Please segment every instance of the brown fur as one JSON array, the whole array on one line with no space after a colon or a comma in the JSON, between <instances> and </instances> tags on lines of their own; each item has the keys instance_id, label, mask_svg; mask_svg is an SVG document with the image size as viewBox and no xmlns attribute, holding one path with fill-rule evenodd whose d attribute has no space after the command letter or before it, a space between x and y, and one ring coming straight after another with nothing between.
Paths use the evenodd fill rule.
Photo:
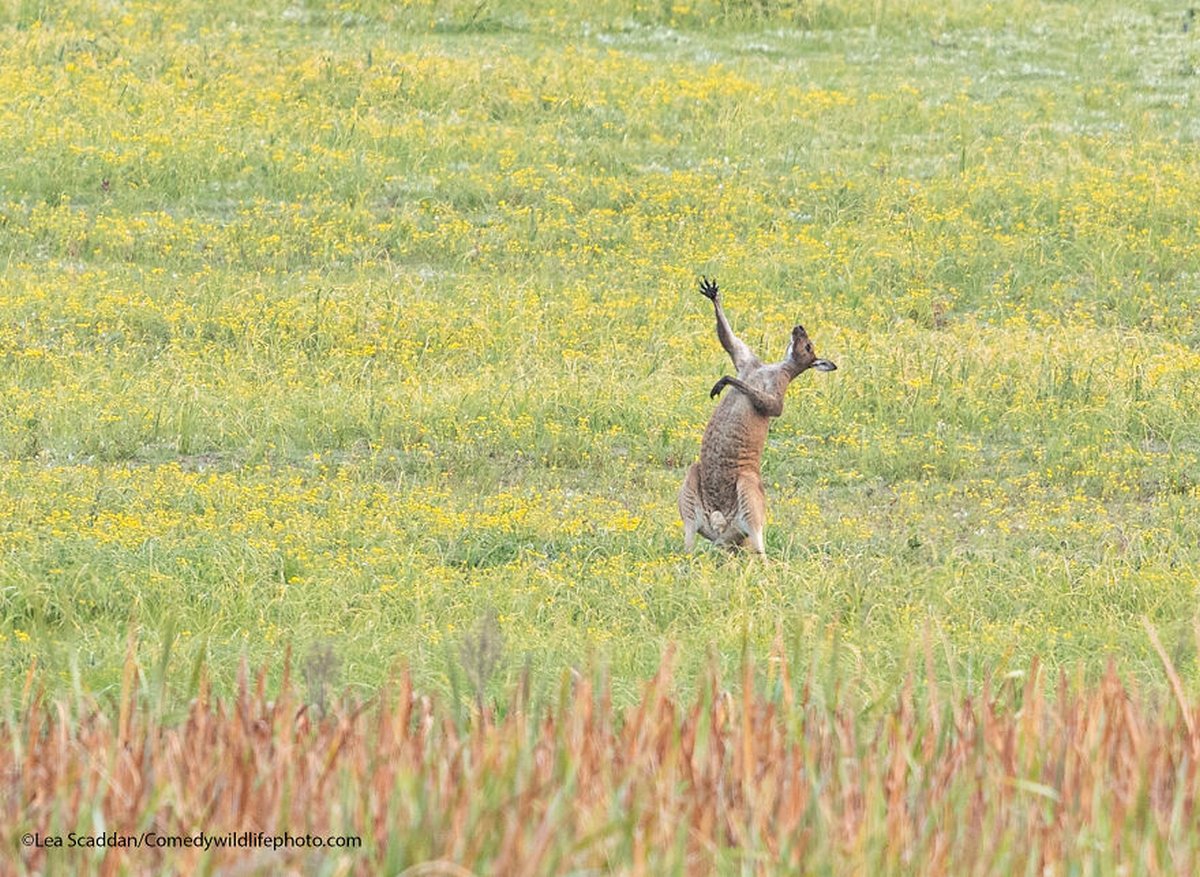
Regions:
<instances>
[{"instance_id":1,"label":"brown fur","mask_svg":"<svg viewBox=\"0 0 1200 877\"><path fill-rule=\"evenodd\" d=\"M711 396L716 396L727 386L734 388L720 400L703 434L699 462L689 467L677 501L684 524L686 550L693 550L696 533L731 550L749 542L752 551L764 554L763 527L765 520L765 498L760 469L770 418L781 415L785 391L795 377L807 369L834 370L833 363L816 357L803 326L794 327L787 355L778 363L766 365L731 331L723 310L716 284L702 277L700 291L713 302L719 340L730 355L737 370L737 377L724 376L712 389Z\"/></svg>"}]
</instances>

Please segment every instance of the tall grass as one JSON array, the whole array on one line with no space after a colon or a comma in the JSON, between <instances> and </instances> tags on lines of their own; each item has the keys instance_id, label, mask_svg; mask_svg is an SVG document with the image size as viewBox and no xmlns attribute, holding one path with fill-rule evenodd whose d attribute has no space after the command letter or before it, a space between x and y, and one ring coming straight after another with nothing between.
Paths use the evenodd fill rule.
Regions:
<instances>
[{"instance_id":1,"label":"tall grass","mask_svg":"<svg viewBox=\"0 0 1200 877\"><path fill-rule=\"evenodd\" d=\"M929 654L885 700L868 704L854 698L836 668L795 678L787 651L778 644L761 668L747 658L732 686L711 667L686 700L677 695L670 652L629 709L616 709L604 674L564 675L556 689L539 692L527 675L502 704L482 703L471 709L415 689L406 671L367 701L343 696L318 708L286 672L277 697L268 696L265 670L251 678L244 667L234 696L215 697L204 679L184 715L170 717L153 676L141 678L130 648L121 695L112 702L48 700L27 687L22 703L0 723L0 849L18 853L4 873L315 873L398 874L727 873L936 874L1183 874L1199 866L1200 836L1193 830L1200 796L1200 717L1151 629L1174 694L1129 685L1112 666L1093 684L1048 673L1036 661L1025 676L991 676L972 694L939 686ZM224 835L230 832L359 837L356 849L38 849L19 846L23 833L62 837L72 831L82 835Z\"/></svg>"}]
</instances>

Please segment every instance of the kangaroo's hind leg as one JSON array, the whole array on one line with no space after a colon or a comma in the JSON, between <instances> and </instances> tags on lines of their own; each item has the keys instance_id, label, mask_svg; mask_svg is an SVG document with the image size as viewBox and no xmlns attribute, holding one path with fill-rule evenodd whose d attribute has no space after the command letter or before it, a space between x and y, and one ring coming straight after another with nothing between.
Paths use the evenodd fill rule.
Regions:
<instances>
[{"instance_id":1,"label":"kangaroo's hind leg","mask_svg":"<svg viewBox=\"0 0 1200 877\"><path fill-rule=\"evenodd\" d=\"M765 494L760 477L756 472L739 476L737 483L737 496L738 510L735 520L735 525L745 536L752 551L760 555L765 555L764 527L765 523Z\"/></svg>"},{"instance_id":2,"label":"kangaroo's hind leg","mask_svg":"<svg viewBox=\"0 0 1200 877\"><path fill-rule=\"evenodd\" d=\"M685 478L678 495L678 505L684 528L684 546L686 551L690 552L694 550L696 535L704 519L704 512L700 498L699 465L695 463L688 468Z\"/></svg>"}]
</instances>

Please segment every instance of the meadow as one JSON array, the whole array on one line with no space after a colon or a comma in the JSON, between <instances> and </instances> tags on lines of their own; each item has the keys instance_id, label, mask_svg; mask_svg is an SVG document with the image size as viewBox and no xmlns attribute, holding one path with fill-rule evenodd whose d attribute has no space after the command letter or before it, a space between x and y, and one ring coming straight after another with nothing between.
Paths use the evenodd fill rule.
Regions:
<instances>
[{"instance_id":1,"label":"meadow","mask_svg":"<svg viewBox=\"0 0 1200 877\"><path fill-rule=\"evenodd\" d=\"M798 676L835 667L863 705L891 702L916 661L922 682L956 698L977 694L984 679L1024 679L1036 655L1045 671L1096 683L1109 661L1128 684L1164 692L1163 663L1142 622L1151 623L1186 687L1196 684L1196 589L1200 581L1200 128L1195 103L1200 47L1185 8L1170 3L952 2L475 2L8 2L0 6L0 702L17 723L32 695L116 704L131 658L179 717L202 685L231 697L243 658L279 685L287 648L315 691L348 689L366 699L403 667L416 688L465 709L503 702L526 673L552 691L563 675L603 669L615 708L634 707L670 643L677 646L672 696L692 697L709 671L735 679L743 660L785 642ZM768 564L710 549L684 555L674 496L713 407L707 389L730 369L695 283L700 273L718 277L734 329L766 357L781 357L792 325L802 322L838 372L801 377L773 427L765 457Z\"/></svg>"}]
</instances>

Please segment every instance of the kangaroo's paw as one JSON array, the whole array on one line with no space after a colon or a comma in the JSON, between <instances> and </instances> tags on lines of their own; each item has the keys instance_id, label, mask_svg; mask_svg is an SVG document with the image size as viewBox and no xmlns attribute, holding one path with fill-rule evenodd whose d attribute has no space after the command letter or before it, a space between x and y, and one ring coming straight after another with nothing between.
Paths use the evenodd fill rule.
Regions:
<instances>
[{"instance_id":1,"label":"kangaroo's paw","mask_svg":"<svg viewBox=\"0 0 1200 877\"><path fill-rule=\"evenodd\" d=\"M719 293L718 286L714 280L712 280L702 275L699 286L699 290L703 295L711 300L715 301Z\"/></svg>"}]
</instances>

